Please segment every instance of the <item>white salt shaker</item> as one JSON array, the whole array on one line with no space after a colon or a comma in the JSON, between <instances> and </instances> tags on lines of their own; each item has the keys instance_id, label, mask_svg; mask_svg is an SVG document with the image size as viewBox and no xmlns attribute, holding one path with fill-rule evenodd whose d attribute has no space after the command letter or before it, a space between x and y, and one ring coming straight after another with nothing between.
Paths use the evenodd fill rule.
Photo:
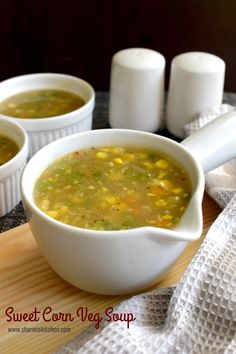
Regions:
<instances>
[{"instance_id":1,"label":"white salt shaker","mask_svg":"<svg viewBox=\"0 0 236 354\"><path fill-rule=\"evenodd\" d=\"M189 52L178 55L172 60L171 67L169 90L167 101L166 120L168 130L174 135L180 138L184 138L184 125L192 121L201 111L213 108L222 104L225 70L225 64L222 59L212 54L201 52Z\"/></svg>"},{"instance_id":2,"label":"white salt shaker","mask_svg":"<svg viewBox=\"0 0 236 354\"><path fill-rule=\"evenodd\" d=\"M120 128L133 129L151 132L155 132L161 126L163 113L164 85L164 81L165 59L163 55L151 49L139 48L130 48L119 51L112 57L110 87L109 114L109 123L112 128Z\"/></svg>"}]
</instances>

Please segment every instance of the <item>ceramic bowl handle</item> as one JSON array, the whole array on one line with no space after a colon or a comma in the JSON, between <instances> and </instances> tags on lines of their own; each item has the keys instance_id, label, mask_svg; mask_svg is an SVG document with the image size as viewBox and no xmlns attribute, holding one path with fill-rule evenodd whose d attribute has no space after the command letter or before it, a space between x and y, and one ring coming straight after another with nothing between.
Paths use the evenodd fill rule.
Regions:
<instances>
[{"instance_id":1,"label":"ceramic bowl handle","mask_svg":"<svg viewBox=\"0 0 236 354\"><path fill-rule=\"evenodd\" d=\"M218 117L181 142L181 144L187 148L201 164L204 172L206 173L210 171L231 159L236 156L236 112L229 112Z\"/></svg>"}]
</instances>

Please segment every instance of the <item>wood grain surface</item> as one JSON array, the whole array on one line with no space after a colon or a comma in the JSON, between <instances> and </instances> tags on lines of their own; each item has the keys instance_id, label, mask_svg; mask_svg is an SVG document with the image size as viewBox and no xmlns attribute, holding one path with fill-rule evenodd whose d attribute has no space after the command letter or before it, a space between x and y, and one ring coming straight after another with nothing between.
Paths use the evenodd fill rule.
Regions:
<instances>
[{"instance_id":1,"label":"wood grain surface","mask_svg":"<svg viewBox=\"0 0 236 354\"><path fill-rule=\"evenodd\" d=\"M6 354L33 354L37 353L46 354L53 352L91 325L89 321L81 322L78 318L71 322L59 320L54 322L46 322L40 317L38 322L21 321L17 322L8 322L9 318L6 314L7 308L12 307L16 313L32 313L35 308L42 313L45 308L51 307L53 313L75 314L78 307L87 307L90 312L104 314L104 310L110 306L114 306L129 296L106 296L96 295L79 290L61 279L50 267L41 254L34 240L28 224L25 224L0 235L0 352ZM215 202L211 200L209 196L204 195L203 208L204 227L202 236L199 240L189 243L185 251L163 280L153 288L166 287L175 284L180 280L181 276L201 244L210 226L220 212ZM24 328L36 328L44 332L26 332ZM47 332L53 330L57 332Z\"/></svg>"}]
</instances>

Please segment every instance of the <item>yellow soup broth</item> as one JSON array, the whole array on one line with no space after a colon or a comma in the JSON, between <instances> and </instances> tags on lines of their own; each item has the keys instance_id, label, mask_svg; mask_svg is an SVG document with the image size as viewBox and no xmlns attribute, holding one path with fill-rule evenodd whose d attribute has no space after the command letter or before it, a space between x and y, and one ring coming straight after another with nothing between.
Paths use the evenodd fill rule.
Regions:
<instances>
[{"instance_id":1,"label":"yellow soup broth","mask_svg":"<svg viewBox=\"0 0 236 354\"><path fill-rule=\"evenodd\" d=\"M192 189L190 179L185 169L169 158L155 151L135 147L111 146L100 147L73 152L65 155L54 162L43 172L36 182L34 190L34 198L38 207L49 216L64 223L83 228L98 230L118 230L146 226L170 228L177 224L189 201Z\"/></svg>"},{"instance_id":2,"label":"yellow soup broth","mask_svg":"<svg viewBox=\"0 0 236 354\"><path fill-rule=\"evenodd\" d=\"M6 136L2 135L0 135L0 166L2 165L11 159L18 153L19 149L19 148L15 142L10 138Z\"/></svg>"},{"instance_id":3,"label":"yellow soup broth","mask_svg":"<svg viewBox=\"0 0 236 354\"><path fill-rule=\"evenodd\" d=\"M9 116L19 118L46 118L65 114L73 111L79 108L85 104L85 101L79 96L70 92L51 89L46 90L36 90L24 92L10 97L0 103L0 113Z\"/></svg>"}]
</instances>

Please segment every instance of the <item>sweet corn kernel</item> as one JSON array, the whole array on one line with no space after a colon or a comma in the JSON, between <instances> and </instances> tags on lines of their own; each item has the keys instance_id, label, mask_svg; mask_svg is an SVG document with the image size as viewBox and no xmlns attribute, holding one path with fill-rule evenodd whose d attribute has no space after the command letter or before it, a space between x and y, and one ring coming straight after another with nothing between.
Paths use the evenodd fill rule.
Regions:
<instances>
[{"instance_id":1,"label":"sweet corn kernel","mask_svg":"<svg viewBox=\"0 0 236 354\"><path fill-rule=\"evenodd\" d=\"M161 179L165 177L167 173L166 171L161 170L158 175L158 178Z\"/></svg>"},{"instance_id":2,"label":"sweet corn kernel","mask_svg":"<svg viewBox=\"0 0 236 354\"><path fill-rule=\"evenodd\" d=\"M168 204L167 203L165 200L161 199L160 199L156 201L155 204L157 207L164 207Z\"/></svg>"},{"instance_id":3,"label":"sweet corn kernel","mask_svg":"<svg viewBox=\"0 0 236 354\"><path fill-rule=\"evenodd\" d=\"M184 205L183 207L182 205L179 210L181 211L179 212L183 212L185 209Z\"/></svg>"},{"instance_id":4,"label":"sweet corn kernel","mask_svg":"<svg viewBox=\"0 0 236 354\"><path fill-rule=\"evenodd\" d=\"M164 159L159 159L161 160L156 161L155 166L159 168L166 169L168 168L169 164L169 162Z\"/></svg>"},{"instance_id":5,"label":"sweet corn kernel","mask_svg":"<svg viewBox=\"0 0 236 354\"><path fill-rule=\"evenodd\" d=\"M120 147L114 147L116 148L111 148L110 151L111 152L114 154L122 154L124 152L124 148Z\"/></svg>"},{"instance_id":6,"label":"sweet corn kernel","mask_svg":"<svg viewBox=\"0 0 236 354\"><path fill-rule=\"evenodd\" d=\"M46 214L52 217L53 218L59 217L58 216L58 212L54 210L50 210L50 211L45 212L48 213Z\"/></svg>"},{"instance_id":7,"label":"sweet corn kernel","mask_svg":"<svg viewBox=\"0 0 236 354\"><path fill-rule=\"evenodd\" d=\"M118 157L113 160L116 164L122 164L123 162L124 161L120 158Z\"/></svg>"},{"instance_id":8,"label":"sweet corn kernel","mask_svg":"<svg viewBox=\"0 0 236 354\"><path fill-rule=\"evenodd\" d=\"M167 180L163 180L159 181L158 185L163 188L165 189L169 189L173 188L173 185L171 181Z\"/></svg>"},{"instance_id":9,"label":"sweet corn kernel","mask_svg":"<svg viewBox=\"0 0 236 354\"><path fill-rule=\"evenodd\" d=\"M156 194L152 193L147 193L147 196L150 197L156 197Z\"/></svg>"},{"instance_id":10,"label":"sweet corn kernel","mask_svg":"<svg viewBox=\"0 0 236 354\"><path fill-rule=\"evenodd\" d=\"M103 151L100 151L96 153L96 157L100 159L106 159L108 157L108 153Z\"/></svg>"},{"instance_id":11,"label":"sweet corn kernel","mask_svg":"<svg viewBox=\"0 0 236 354\"><path fill-rule=\"evenodd\" d=\"M183 191L183 189L179 187L179 188L172 189L174 190L172 191L176 194L181 194Z\"/></svg>"},{"instance_id":12,"label":"sweet corn kernel","mask_svg":"<svg viewBox=\"0 0 236 354\"><path fill-rule=\"evenodd\" d=\"M107 187L102 187L100 190L100 191L105 193L106 191L107 193L108 189Z\"/></svg>"},{"instance_id":13,"label":"sweet corn kernel","mask_svg":"<svg viewBox=\"0 0 236 354\"><path fill-rule=\"evenodd\" d=\"M17 106L17 105L13 103L9 103L8 106L10 108L16 108Z\"/></svg>"},{"instance_id":14,"label":"sweet corn kernel","mask_svg":"<svg viewBox=\"0 0 236 354\"><path fill-rule=\"evenodd\" d=\"M150 169L151 169L153 168L153 164L148 161L144 162L143 161L143 165L149 168Z\"/></svg>"},{"instance_id":15,"label":"sweet corn kernel","mask_svg":"<svg viewBox=\"0 0 236 354\"><path fill-rule=\"evenodd\" d=\"M152 224L156 224L156 220L149 220L149 223Z\"/></svg>"},{"instance_id":16,"label":"sweet corn kernel","mask_svg":"<svg viewBox=\"0 0 236 354\"><path fill-rule=\"evenodd\" d=\"M106 196L105 200L110 204L116 204L120 201L119 200L116 196L108 195L110 196Z\"/></svg>"},{"instance_id":17,"label":"sweet corn kernel","mask_svg":"<svg viewBox=\"0 0 236 354\"><path fill-rule=\"evenodd\" d=\"M71 185L67 185L65 188L65 190L68 190L72 188L72 186Z\"/></svg>"},{"instance_id":18,"label":"sweet corn kernel","mask_svg":"<svg viewBox=\"0 0 236 354\"><path fill-rule=\"evenodd\" d=\"M172 220L173 218L173 216L169 214L165 214L163 217L164 220Z\"/></svg>"}]
</instances>

